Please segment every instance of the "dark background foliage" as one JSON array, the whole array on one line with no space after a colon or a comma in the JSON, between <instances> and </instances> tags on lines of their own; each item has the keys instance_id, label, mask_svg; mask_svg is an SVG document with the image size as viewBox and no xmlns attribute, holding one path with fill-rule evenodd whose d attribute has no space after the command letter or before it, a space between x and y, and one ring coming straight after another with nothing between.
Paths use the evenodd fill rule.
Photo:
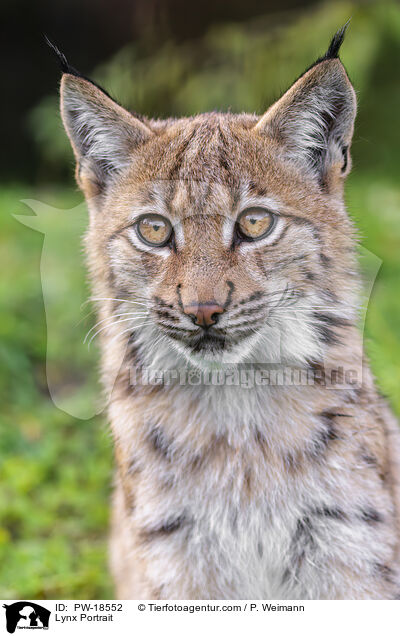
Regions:
<instances>
[{"instance_id":1,"label":"dark background foliage","mask_svg":"<svg viewBox=\"0 0 400 636\"><path fill-rule=\"evenodd\" d=\"M3 0L2 5L2 29L0 43L1 58L3 62L2 82L5 98L0 103L0 117L4 124L3 143L9 152L0 155L0 171L6 178L23 177L31 181L36 178L35 163L39 159L28 128L23 121L24 114L44 96L54 92L58 77L55 65L44 42L43 33L47 35L69 54L75 66L88 72L98 65L107 61L125 45L133 41L140 43L141 52L145 54L171 41L180 43L202 37L211 25L245 21L252 17L267 14L273 15L294 8L301 8L314 3L295 0L286 0L282 2L267 0L221 0L216 2L211 0L194 3L183 0L60 0L40 0L36 3L29 0Z\"/></svg>"}]
</instances>

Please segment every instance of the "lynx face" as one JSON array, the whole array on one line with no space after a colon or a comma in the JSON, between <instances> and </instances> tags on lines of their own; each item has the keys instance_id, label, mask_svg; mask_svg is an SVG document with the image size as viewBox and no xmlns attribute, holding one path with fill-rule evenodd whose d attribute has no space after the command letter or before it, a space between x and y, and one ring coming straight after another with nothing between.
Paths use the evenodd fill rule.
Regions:
<instances>
[{"instance_id":1,"label":"lynx face","mask_svg":"<svg viewBox=\"0 0 400 636\"><path fill-rule=\"evenodd\" d=\"M62 80L62 116L77 158L77 179L87 198L92 216L86 243L98 296L116 300L112 301L113 329L145 357L169 360L184 359L200 366L209 362L267 362L321 360L325 347L334 343L354 312L352 274L354 267L352 228L342 205L343 180L349 169L349 150L355 114L355 95L337 53L343 34L339 34L327 54L310 69L263 116L210 113L187 119L158 121L139 119L123 109L97 87L68 70Z\"/></svg>"}]
</instances>

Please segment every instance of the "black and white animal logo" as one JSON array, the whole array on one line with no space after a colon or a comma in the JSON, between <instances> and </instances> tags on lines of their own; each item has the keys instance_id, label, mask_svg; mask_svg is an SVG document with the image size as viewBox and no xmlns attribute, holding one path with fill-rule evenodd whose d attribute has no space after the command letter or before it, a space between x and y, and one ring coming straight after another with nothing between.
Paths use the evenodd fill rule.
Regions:
<instances>
[{"instance_id":1,"label":"black and white animal logo","mask_svg":"<svg viewBox=\"0 0 400 636\"><path fill-rule=\"evenodd\" d=\"M30 601L20 601L9 605L5 604L3 606L6 611L6 627L8 632L13 634L17 628L21 629L48 629L49 621L51 612L47 609L37 604Z\"/></svg>"}]
</instances>

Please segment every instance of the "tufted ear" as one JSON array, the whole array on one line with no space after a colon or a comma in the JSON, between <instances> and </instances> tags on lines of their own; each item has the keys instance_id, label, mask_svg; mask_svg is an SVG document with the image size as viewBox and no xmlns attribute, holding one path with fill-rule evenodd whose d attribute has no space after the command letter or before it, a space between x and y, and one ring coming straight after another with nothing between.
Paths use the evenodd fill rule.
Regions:
<instances>
[{"instance_id":1,"label":"tufted ear","mask_svg":"<svg viewBox=\"0 0 400 636\"><path fill-rule=\"evenodd\" d=\"M90 195L97 194L104 190L110 178L128 166L137 147L151 137L153 133L144 123L124 109L98 87L86 79L66 72L61 79L61 112L64 125L72 145L77 162L77 179L80 186Z\"/></svg>"},{"instance_id":2,"label":"tufted ear","mask_svg":"<svg viewBox=\"0 0 400 636\"><path fill-rule=\"evenodd\" d=\"M77 163L76 175L78 183L88 198L102 193L112 177L130 164L135 150L140 144L144 143L154 134L142 120L128 112L112 99L105 91L92 81L85 77L69 64L64 54L45 35L45 40L56 56L62 72L60 106L63 123L72 145Z\"/></svg>"},{"instance_id":3,"label":"tufted ear","mask_svg":"<svg viewBox=\"0 0 400 636\"><path fill-rule=\"evenodd\" d=\"M334 37L326 54L301 76L292 86L261 118L255 128L259 133L270 135L282 145L288 157L306 170L327 190L334 190L343 180L350 168L350 159L349 150L353 133L356 110L356 100L355 93L343 65L338 58L339 50L344 38L345 26Z\"/></svg>"}]
</instances>

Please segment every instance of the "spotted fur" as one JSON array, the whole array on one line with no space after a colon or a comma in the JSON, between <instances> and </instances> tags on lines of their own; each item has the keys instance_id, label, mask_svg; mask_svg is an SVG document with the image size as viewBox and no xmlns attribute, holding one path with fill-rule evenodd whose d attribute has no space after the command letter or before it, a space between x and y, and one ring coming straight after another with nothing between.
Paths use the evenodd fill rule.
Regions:
<instances>
[{"instance_id":1,"label":"spotted fur","mask_svg":"<svg viewBox=\"0 0 400 636\"><path fill-rule=\"evenodd\" d=\"M343 203L343 181L350 168L350 146L356 110L355 94L338 55L344 32L337 33L329 49L264 115L211 113L175 120L153 121L128 113L95 85L71 68L62 57L61 113L77 159L77 179L88 201L91 222L85 239L94 298L98 304L103 376L116 455L116 472L110 563L120 598L392 599L399 595L398 429L385 403L378 394L362 350L362 340L357 328L359 278L356 260L356 234ZM311 381L244 385L195 381L201 371L272 371L278 378L285 368L310 374ZM252 206L266 208L276 219L272 232L260 241L243 241L235 222L242 210ZM143 242L135 229L138 217L150 213L164 215L174 227L169 245L155 248ZM218 318L207 331L197 324L191 307L218 306ZM167 382L137 382L139 375L167 369L177 373ZM351 370L353 379L332 387L325 380L340 369ZM182 382L178 372L184 370L192 379Z\"/></svg>"}]
</instances>

